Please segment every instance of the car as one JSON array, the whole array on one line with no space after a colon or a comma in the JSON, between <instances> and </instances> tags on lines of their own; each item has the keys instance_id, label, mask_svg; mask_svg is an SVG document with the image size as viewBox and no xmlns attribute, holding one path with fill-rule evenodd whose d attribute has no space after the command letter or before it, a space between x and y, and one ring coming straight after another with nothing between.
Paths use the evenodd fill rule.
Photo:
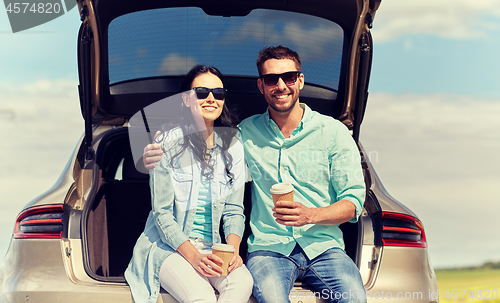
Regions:
<instances>
[{"instance_id":1,"label":"car","mask_svg":"<svg viewBox=\"0 0 500 303\"><path fill-rule=\"evenodd\" d=\"M341 224L347 253L359 268L369 303L383 299L400 302L438 302L436 277L429 260L425 231L416 214L388 194L370 161L374 154L363 149L359 136L367 101L373 46L370 30L382 0L246 0L173 0L169 1L107 0L77 0L82 22L78 35L79 100L85 124L84 133L61 176L53 188L26 205L17 218L10 245L0 269L0 302L133 302L129 287L124 278L124 272L130 260L135 242L144 227L151 205L147 171L141 165L142 150L165 119L176 117L176 111L155 115L154 104L178 93L180 82L187 71L197 63L216 66L226 75L228 92L227 99L241 119L264 112L267 105L256 84L258 75L255 63L258 51L267 46L285 45L297 51L301 55L305 84L299 99L314 110L337 119L347 126L359 147L367 193L362 213L357 223ZM291 302L325 302L323 294L313 292L306 284L296 283L290 295ZM176 302L163 288L157 302ZM246 190L245 199L246 213L250 211L250 190ZM139 144L131 144L131 139L139 132L144 140ZM240 251L244 257L247 248L243 244Z\"/></svg>"}]
</instances>

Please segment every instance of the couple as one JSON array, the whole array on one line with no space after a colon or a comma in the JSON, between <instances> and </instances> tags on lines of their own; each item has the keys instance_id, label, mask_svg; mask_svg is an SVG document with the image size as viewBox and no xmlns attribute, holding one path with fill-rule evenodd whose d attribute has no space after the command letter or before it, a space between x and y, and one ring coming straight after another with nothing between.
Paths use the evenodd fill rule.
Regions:
<instances>
[{"instance_id":1,"label":"couple","mask_svg":"<svg viewBox=\"0 0 500 303\"><path fill-rule=\"evenodd\" d=\"M224 103L225 92L221 75L216 69L197 66L188 73L182 87L184 104L191 114L191 125L197 125L201 132L186 136L188 128L175 128L158 136L162 140L160 145L148 145L144 157L148 168L153 168L150 179L153 207L144 231L135 246L133 256L125 275L135 302L156 302L160 285L180 302L201 302L246 302L252 292L259 302L289 302L288 297L295 281L300 280L312 286L317 293L331 302L367 302L358 268L345 253L342 235L338 225L345 222L357 222L365 197L359 152L347 128L337 120L312 111L307 105L298 103L299 93L305 84L298 53L280 45L260 51L257 63L259 73L258 86L269 106L266 113L247 118L238 125L242 139L217 132L214 126L231 126L231 120ZM238 251L244 227L243 202L243 184L245 180L245 158L252 178L252 206L250 224L252 233L248 240L248 255L247 268L243 263ZM220 276L222 260L210 252L210 244L220 242L219 223L221 216L227 243L235 246L235 253L229 264L229 275ZM279 201L274 207L269 187L278 182L288 182L294 185L294 201ZM212 287L216 288L220 294L217 301ZM196 122L202 115L205 126Z\"/></svg>"}]
</instances>

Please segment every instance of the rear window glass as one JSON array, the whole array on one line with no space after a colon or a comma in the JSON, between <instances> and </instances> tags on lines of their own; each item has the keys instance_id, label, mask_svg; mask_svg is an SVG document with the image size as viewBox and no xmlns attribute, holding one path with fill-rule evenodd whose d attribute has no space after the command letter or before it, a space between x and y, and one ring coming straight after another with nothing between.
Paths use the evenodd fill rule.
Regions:
<instances>
[{"instance_id":1,"label":"rear window glass","mask_svg":"<svg viewBox=\"0 0 500 303\"><path fill-rule=\"evenodd\" d=\"M185 74L195 63L215 66L225 75L259 76L255 63L259 51L265 47L283 45L298 52L302 61L302 71L305 75L306 82L322 85L337 90L339 81L343 43L343 32L340 26L328 20L308 15L279 11L258 9L243 17L227 17L206 15L202 9L194 7L149 10L136 12L118 17L110 23L108 30L108 56L110 85L122 81L156 76Z\"/></svg>"}]
</instances>

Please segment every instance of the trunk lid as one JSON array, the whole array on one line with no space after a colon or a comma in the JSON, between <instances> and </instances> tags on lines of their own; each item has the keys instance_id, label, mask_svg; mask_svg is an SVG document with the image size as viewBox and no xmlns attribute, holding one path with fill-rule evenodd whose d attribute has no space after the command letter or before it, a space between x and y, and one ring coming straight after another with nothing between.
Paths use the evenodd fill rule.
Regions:
<instances>
[{"instance_id":1,"label":"trunk lid","mask_svg":"<svg viewBox=\"0 0 500 303\"><path fill-rule=\"evenodd\" d=\"M243 2L230 0L148 1L86 0L78 2L82 23L78 41L79 88L82 113L86 122L87 141L91 140L91 124L109 124L120 125L141 109L163 98L178 92L179 83L183 76L194 64L199 63L217 66L228 78L229 97L236 101L242 119L265 108L265 103L255 107L246 105L247 99L262 99L256 87L257 72L255 61L258 50L271 45L285 45L297 51L301 57L307 85L300 95L312 108L341 120L351 129L356 141L366 104L368 82L371 64L372 44L369 29L381 0L313 0L309 1L285 0L252 0Z\"/></svg>"}]
</instances>

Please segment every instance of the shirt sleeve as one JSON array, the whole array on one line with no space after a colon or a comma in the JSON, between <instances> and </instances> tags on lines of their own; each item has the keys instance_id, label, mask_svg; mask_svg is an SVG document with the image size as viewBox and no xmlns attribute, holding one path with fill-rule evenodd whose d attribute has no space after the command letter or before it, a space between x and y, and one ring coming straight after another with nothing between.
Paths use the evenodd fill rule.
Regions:
<instances>
[{"instance_id":1,"label":"shirt sleeve","mask_svg":"<svg viewBox=\"0 0 500 303\"><path fill-rule=\"evenodd\" d=\"M164 152L160 161L150 173L150 184L152 203L152 212L155 225L163 242L167 244L175 250L183 243L189 240L189 237L183 232L182 228L177 222L174 216L174 203L175 197L174 192L174 183L172 175L172 169L170 166L170 154L171 148L167 146L171 142L166 139L162 144Z\"/></svg>"},{"instance_id":2,"label":"shirt sleeve","mask_svg":"<svg viewBox=\"0 0 500 303\"><path fill-rule=\"evenodd\" d=\"M331 141L330 148L330 158L329 158L331 182L336 194L336 202L345 199L351 201L354 205L356 209L356 216L348 222L354 223L357 222L362 210L365 199L366 192L360 154L355 142L348 130L340 121L340 126Z\"/></svg>"},{"instance_id":3,"label":"shirt sleeve","mask_svg":"<svg viewBox=\"0 0 500 303\"><path fill-rule=\"evenodd\" d=\"M245 226L244 206L243 205L246 176L246 163L244 157L243 145L242 145L240 136L235 136L233 143L229 150L233 159L231 172L232 172L234 176L231 193L228 197L225 204L223 214L223 227L226 239L229 234L235 234L242 238Z\"/></svg>"}]
</instances>

